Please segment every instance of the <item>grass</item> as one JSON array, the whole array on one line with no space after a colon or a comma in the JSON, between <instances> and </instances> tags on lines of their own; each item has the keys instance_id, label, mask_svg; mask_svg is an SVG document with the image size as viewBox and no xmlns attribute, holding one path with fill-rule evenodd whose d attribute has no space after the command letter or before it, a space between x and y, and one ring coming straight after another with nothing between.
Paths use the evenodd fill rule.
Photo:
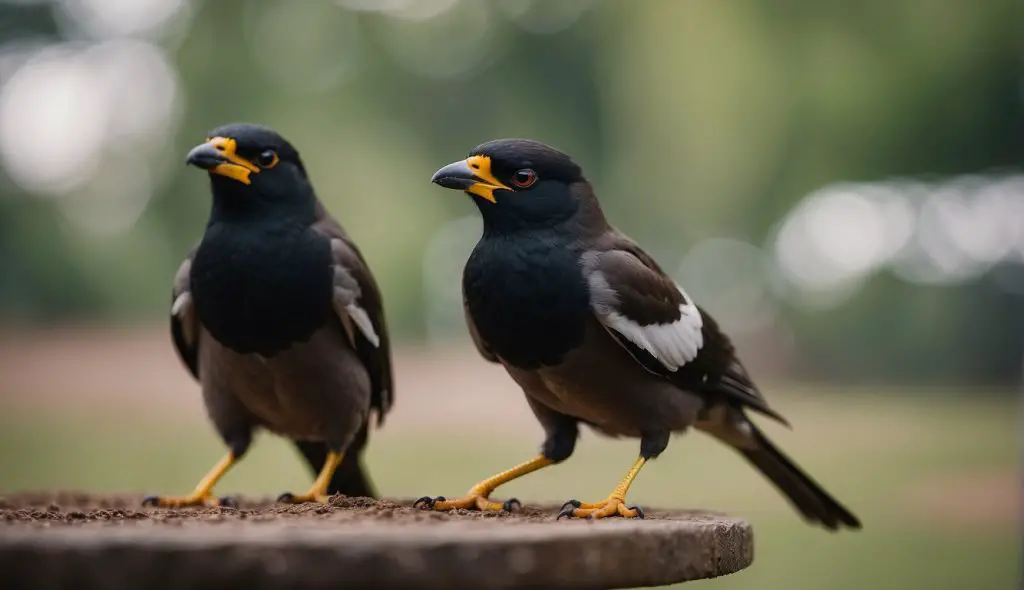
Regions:
<instances>
[{"instance_id":1,"label":"grass","mask_svg":"<svg viewBox=\"0 0 1024 590\"><path fill-rule=\"evenodd\" d=\"M780 496L736 455L699 434L675 440L667 453L644 470L629 500L652 507L703 507L743 516L755 526L756 563L743 572L715 580L688 584L686 588L782 590L944 590L1012 588L1017 583L1019 550L1019 502L1005 502L1006 485L1016 485L1015 407L1003 398L966 399L935 396L901 397L866 394L823 400L799 398L785 408L797 431L765 426L775 440L863 519L865 531L834 535L803 525ZM129 410L118 416L87 412L71 414L11 407L0 414L0 491L31 489L74 489L171 493L187 491L224 450L205 423L168 423L155 414ZM534 455L540 433L495 437L483 429L441 432L392 426L374 435L367 461L378 487L389 496L456 495L483 477ZM606 495L633 461L636 442L606 440L587 433L570 461L515 482L499 491L501 498L514 495L527 502L558 502L574 497L587 501ZM310 478L288 445L273 436L262 436L242 464L218 487L222 493L271 494L305 488Z\"/></svg>"}]
</instances>

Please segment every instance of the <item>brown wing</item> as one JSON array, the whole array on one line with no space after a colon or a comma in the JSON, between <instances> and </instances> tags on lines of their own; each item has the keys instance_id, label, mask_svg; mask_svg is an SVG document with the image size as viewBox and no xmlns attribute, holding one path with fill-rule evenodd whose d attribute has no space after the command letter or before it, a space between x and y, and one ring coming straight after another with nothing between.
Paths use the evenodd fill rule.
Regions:
<instances>
[{"instance_id":1,"label":"brown wing","mask_svg":"<svg viewBox=\"0 0 1024 590\"><path fill-rule=\"evenodd\" d=\"M371 381L371 407L377 411L378 425L382 423L394 400L394 386L389 339L380 291L373 276L360 251L337 222L326 211L322 206L318 206L318 220L311 228L329 239L335 266L334 277L335 310L359 357L369 373Z\"/></svg>"},{"instance_id":2,"label":"brown wing","mask_svg":"<svg viewBox=\"0 0 1024 590\"><path fill-rule=\"evenodd\" d=\"M591 300L595 315L617 341L647 370L665 377L682 388L716 397L724 397L785 423L785 419L769 407L737 358L732 343L709 314L694 303L684 291L638 246L623 236L617 236L602 249L585 252L583 266L591 291Z\"/></svg>"},{"instance_id":3,"label":"brown wing","mask_svg":"<svg viewBox=\"0 0 1024 590\"><path fill-rule=\"evenodd\" d=\"M170 327L172 338L177 354L195 378L199 379L198 354L200 327L193 303L189 283L189 273L196 247L193 248L179 267L174 279L172 290L170 321Z\"/></svg>"}]
</instances>

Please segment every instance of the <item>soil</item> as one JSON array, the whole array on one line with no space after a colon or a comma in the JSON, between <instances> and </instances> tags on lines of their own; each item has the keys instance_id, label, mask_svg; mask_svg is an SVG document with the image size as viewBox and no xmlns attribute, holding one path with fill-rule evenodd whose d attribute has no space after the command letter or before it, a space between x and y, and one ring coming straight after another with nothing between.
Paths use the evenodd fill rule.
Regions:
<instances>
[{"instance_id":1,"label":"soil","mask_svg":"<svg viewBox=\"0 0 1024 590\"><path fill-rule=\"evenodd\" d=\"M278 504L271 498L237 498L237 507L142 508L142 495L129 494L99 495L71 492L53 493L25 493L0 497L0 521L8 525L47 526L60 525L83 526L91 525L119 526L142 522L152 525L180 526L201 523L222 523L232 521L253 523L280 522L301 522L305 524L363 524L376 523L426 524L444 521L484 522L498 519L512 523L546 522L552 520L557 511L528 507L513 513L483 513L475 511L458 510L445 514L414 508L412 500L375 500L367 498L332 497L327 504L307 503L295 505Z\"/></svg>"},{"instance_id":2,"label":"soil","mask_svg":"<svg viewBox=\"0 0 1024 590\"><path fill-rule=\"evenodd\" d=\"M60 588L202 589L355 588L616 588L666 584L723 575L748 567L754 557L751 527L738 519L703 512L648 510L645 520L613 518L600 521L556 521L558 506L526 507L509 514L459 510L443 514L414 508L411 500L378 500L337 496L327 504L276 505L271 499L239 499L238 508L142 508L142 495L97 495L64 492L14 494L0 499L0 571L4 572L5 588L55 589Z\"/></svg>"}]
</instances>

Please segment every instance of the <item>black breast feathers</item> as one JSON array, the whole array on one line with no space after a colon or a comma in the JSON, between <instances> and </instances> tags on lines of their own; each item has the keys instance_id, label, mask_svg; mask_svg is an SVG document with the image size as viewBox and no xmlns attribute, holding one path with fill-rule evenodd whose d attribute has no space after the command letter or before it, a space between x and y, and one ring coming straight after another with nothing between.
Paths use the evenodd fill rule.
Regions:
<instances>
[{"instance_id":1,"label":"black breast feathers","mask_svg":"<svg viewBox=\"0 0 1024 590\"><path fill-rule=\"evenodd\" d=\"M191 269L191 289L199 320L217 341L238 353L256 353L269 357L297 342L305 341L330 320L333 313L333 279L329 241L306 227L283 228L223 223L210 224L196 253Z\"/></svg>"},{"instance_id":2,"label":"black breast feathers","mask_svg":"<svg viewBox=\"0 0 1024 590\"><path fill-rule=\"evenodd\" d=\"M590 312L589 292L579 264L579 252L559 239L531 236L484 237L475 248L465 267L463 285L468 311L483 341L504 361L519 368L528 369L559 364L563 356L583 342L587 316Z\"/></svg>"}]
</instances>

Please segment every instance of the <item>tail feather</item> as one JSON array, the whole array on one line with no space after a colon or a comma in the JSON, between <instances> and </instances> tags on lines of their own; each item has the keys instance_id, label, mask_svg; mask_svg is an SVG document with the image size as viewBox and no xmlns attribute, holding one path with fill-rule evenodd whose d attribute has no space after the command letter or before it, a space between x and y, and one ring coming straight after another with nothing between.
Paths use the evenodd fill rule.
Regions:
<instances>
[{"instance_id":1,"label":"tail feather","mask_svg":"<svg viewBox=\"0 0 1024 590\"><path fill-rule=\"evenodd\" d=\"M825 490L773 444L752 423L747 422L751 429L751 435L757 445L750 448L735 447L746 459L774 484L777 489L784 494L793 506L809 521L819 523L829 530L838 530L842 525L854 529L861 529L860 520Z\"/></svg>"},{"instance_id":2,"label":"tail feather","mask_svg":"<svg viewBox=\"0 0 1024 590\"><path fill-rule=\"evenodd\" d=\"M349 446L328 487L328 494L341 494L351 497L363 497L378 498L377 494L363 464L362 453L366 443L367 432L365 426ZM323 442L303 441L295 441L296 446L314 473L318 474L325 463L328 451L327 445Z\"/></svg>"}]
</instances>

